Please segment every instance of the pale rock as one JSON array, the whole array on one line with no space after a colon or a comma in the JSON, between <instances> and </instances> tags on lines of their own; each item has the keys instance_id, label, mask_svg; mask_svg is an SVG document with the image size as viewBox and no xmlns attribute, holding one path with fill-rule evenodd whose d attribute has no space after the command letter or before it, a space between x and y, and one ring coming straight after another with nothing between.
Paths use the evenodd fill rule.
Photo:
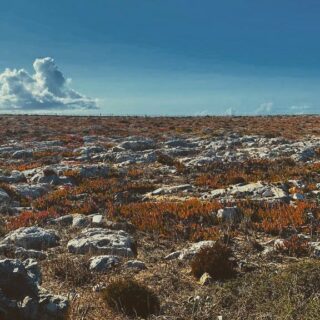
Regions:
<instances>
[{"instance_id":1,"label":"pale rock","mask_svg":"<svg viewBox=\"0 0 320 320\"><path fill-rule=\"evenodd\" d=\"M211 281L213 280L209 273L205 272L201 277L199 280L199 284L204 285L208 285L213 282Z\"/></svg>"},{"instance_id":2,"label":"pale rock","mask_svg":"<svg viewBox=\"0 0 320 320\"><path fill-rule=\"evenodd\" d=\"M119 258L117 256L109 255L104 255L100 256L94 257L90 259L90 264L89 269L92 271L98 272L102 272L106 271L119 264L120 262Z\"/></svg>"},{"instance_id":3,"label":"pale rock","mask_svg":"<svg viewBox=\"0 0 320 320\"><path fill-rule=\"evenodd\" d=\"M69 252L77 254L93 253L96 254L109 254L127 257L131 257L135 256L135 243L131 237L127 232L120 230L113 230L98 228L89 228L82 231L78 236L73 239L69 241L67 245Z\"/></svg>"},{"instance_id":4,"label":"pale rock","mask_svg":"<svg viewBox=\"0 0 320 320\"><path fill-rule=\"evenodd\" d=\"M59 245L59 238L54 230L44 229L40 227L32 226L34 227L23 227L16 230L12 231L5 236L3 240L1 240L0 244L13 244L18 247L22 247L26 249L30 249L39 250L45 249Z\"/></svg>"},{"instance_id":5,"label":"pale rock","mask_svg":"<svg viewBox=\"0 0 320 320\"><path fill-rule=\"evenodd\" d=\"M242 216L242 215L237 207L228 207L220 209L219 209L216 216L218 219L224 222L238 222L241 220Z\"/></svg>"}]
</instances>

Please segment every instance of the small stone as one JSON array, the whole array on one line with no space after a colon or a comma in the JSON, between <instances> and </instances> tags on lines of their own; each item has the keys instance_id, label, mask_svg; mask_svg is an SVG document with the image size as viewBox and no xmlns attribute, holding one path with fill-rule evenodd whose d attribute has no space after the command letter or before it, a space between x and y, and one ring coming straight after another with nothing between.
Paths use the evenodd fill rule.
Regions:
<instances>
[{"instance_id":1,"label":"small stone","mask_svg":"<svg viewBox=\"0 0 320 320\"><path fill-rule=\"evenodd\" d=\"M212 278L209 273L205 272L207 273L204 273L201 277L199 281L199 284L204 285L210 285L208 284L212 283Z\"/></svg>"},{"instance_id":2,"label":"small stone","mask_svg":"<svg viewBox=\"0 0 320 320\"><path fill-rule=\"evenodd\" d=\"M238 209L237 207L225 207L227 208L219 209L217 213L217 218L225 222L239 222L241 219L241 214Z\"/></svg>"},{"instance_id":3,"label":"small stone","mask_svg":"<svg viewBox=\"0 0 320 320\"><path fill-rule=\"evenodd\" d=\"M292 196L293 199L296 200L304 200L304 198L305 198L303 194L298 193L294 193Z\"/></svg>"},{"instance_id":4,"label":"small stone","mask_svg":"<svg viewBox=\"0 0 320 320\"><path fill-rule=\"evenodd\" d=\"M167 255L167 257L166 255L164 259L167 260L172 260L176 259L180 256L181 252L182 251L177 251L173 252Z\"/></svg>"},{"instance_id":5,"label":"small stone","mask_svg":"<svg viewBox=\"0 0 320 320\"><path fill-rule=\"evenodd\" d=\"M78 228L82 228L87 227L90 223L89 218L87 216L81 215L76 215L73 217L72 226Z\"/></svg>"},{"instance_id":6,"label":"small stone","mask_svg":"<svg viewBox=\"0 0 320 320\"><path fill-rule=\"evenodd\" d=\"M103 215L97 214L96 216L95 214L92 218L92 222L93 224L97 224L100 225L102 223L103 219Z\"/></svg>"},{"instance_id":7,"label":"small stone","mask_svg":"<svg viewBox=\"0 0 320 320\"><path fill-rule=\"evenodd\" d=\"M274 248L277 250L285 250L286 248L286 243L284 239L276 239L274 243Z\"/></svg>"},{"instance_id":8,"label":"small stone","mask_svg":"<svg viewBox=\"0 0 320 320\"><path fill-rule=\"evenodd\" d=\"M137 260L128 260L126 264L126 268L134 269L139 270L143 270L147 269L147 268L144 262Z\"/></svg>"}]
</instances>

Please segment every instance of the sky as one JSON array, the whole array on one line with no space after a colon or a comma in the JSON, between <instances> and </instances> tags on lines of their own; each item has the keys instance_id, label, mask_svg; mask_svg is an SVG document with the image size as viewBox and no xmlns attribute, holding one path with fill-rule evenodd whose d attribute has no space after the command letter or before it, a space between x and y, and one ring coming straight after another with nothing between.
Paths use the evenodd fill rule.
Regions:
<instances>
[{"instance_id":1,"label":"sky","mask_svg":"<svg viewBox=\"0 0 320 320\"><path fill-rule=\"evenodd\" d=\"M0 113L41 113L143 115L247 115L320 113L320 0L142 0L0 0Z\"/></svg>"}]
</instances>

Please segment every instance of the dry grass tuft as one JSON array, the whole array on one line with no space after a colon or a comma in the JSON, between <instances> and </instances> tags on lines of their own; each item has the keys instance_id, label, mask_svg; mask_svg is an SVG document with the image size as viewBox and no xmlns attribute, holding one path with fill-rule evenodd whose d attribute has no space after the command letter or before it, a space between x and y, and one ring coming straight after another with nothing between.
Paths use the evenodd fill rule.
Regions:
<instances>
[{"instance_id":1,"label":"dry grass tuft","mask_svg":"<svg viewBox=\"0 0 320 320\"><path fill-rule=\"evenodd\" d=\"M150 314L158 314L160 310L160 303L158 297L150 289L143 285L133 280L129 279L118 279L110 283L107 288L103 290L101 294L103 299L107 304L108 306L117 311L125 314L129 316L138 316L143 318L147 318Z\"/></svg>"},{"instance_id":2,"label":"dry grass tuft","mask_svg":"<svg viewBox=\"0 0 320 320\"><path fill-rule=\"evenodd\" d=\"M91 283L94 278L93 274L90 272L87 259L84 257L77 257L66 255L62 255L46 263L46 267L49 275L53 278L60 281L65 282L73 287L80 287L85 285Z\"/></svg>"}]
</instances>

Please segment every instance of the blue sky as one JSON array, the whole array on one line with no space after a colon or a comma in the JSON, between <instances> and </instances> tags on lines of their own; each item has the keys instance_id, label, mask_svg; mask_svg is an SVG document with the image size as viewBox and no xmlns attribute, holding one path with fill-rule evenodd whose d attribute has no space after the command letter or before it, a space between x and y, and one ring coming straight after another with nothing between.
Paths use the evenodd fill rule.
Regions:
<instances>
[{"instance_id":1,"label":"blue sky","mask_svg":"<svg viewBox=\"0 0 320 320\"><path fill-rule=\"evenodd\" d=\"M83 108L82 113L125 114L167 114L171 115L230 114L320 113L320 40L320 1L316 0L219 0L96 0L92 1L76 0L2 0L0 6L0 73L9 68L2 76L2 108L13 112L42 111L48 105L48 112L76 113L74 107L78 102ZM43 81L50 75L55 79L59 69L64 78L58 96L52 96ZM17 87L17 80L22 74L12 72L14 68L25 69L33 88ZM31 66L38 57L38 71ZM40 58L52 57L54 61ZM88 107L91 102L95 108ZM67 78L72 78L71 84Z\"/></svg>"}]
</instances>

